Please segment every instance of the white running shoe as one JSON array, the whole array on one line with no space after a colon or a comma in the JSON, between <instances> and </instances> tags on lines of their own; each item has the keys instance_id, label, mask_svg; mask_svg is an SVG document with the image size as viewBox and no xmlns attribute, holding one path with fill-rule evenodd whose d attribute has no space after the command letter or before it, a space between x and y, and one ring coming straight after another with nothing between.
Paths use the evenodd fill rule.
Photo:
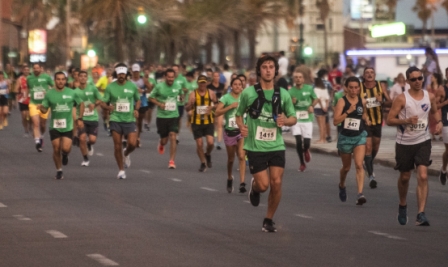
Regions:
<instances>
[{"instance_id":1,"label":"white running shoe","mask_svg":"<svg viewBox=\"0 0 448 267\"><path fill-rule=\"evenodd\" d=\"M125 171L119 171L118 176L117 174L117 179L126 179L126 176Z\"/></svg>"},{"instance_id":2,"label":"white running shoe","mask_svg":"<svg viewBox=\"0 0 448 267\"><path fill-rule=\"evenodd\" d=\"M86 167L88 167L90 162L89 161L83 160L83 163L82 161L81 166Z\"/></svg>"},{"instance_id":3,"label":"white running shoe","mask_svg":"<svg viewBox=\"0 0 448 267\"><path fill-rule=\"evenodd\" d=\"M129 168L131 166L131 162L130 155L125 156L124 154L126 150L126 149L123 150L124 162L124 166L125 168Z\"/></svg>"},{"instance_id":4,"label":"white running shoe","mask_svg":"<svg viewBox=\"0 0 448 267\"><path fill-rule=\"evenodd\" d=\"M88 154L89 156L93 156L94 152L94 148L93 145L90 145L90 149L88 149Z\"/></svg>"}]
</instances>

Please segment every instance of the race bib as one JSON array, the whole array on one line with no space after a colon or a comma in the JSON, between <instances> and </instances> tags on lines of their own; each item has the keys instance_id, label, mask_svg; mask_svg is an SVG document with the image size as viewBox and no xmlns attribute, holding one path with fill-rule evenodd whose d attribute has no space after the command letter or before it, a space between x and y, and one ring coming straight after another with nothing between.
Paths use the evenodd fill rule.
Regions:
<instances>
[{"instance_id":1,"label":"race bib","mask_svg":"<svg viewBox=\"0 0 448 267\"><path fill-rule=\"evenodd\" d=\"M257 126L256 137L255 139L261 141L274 141L276 140L277 128L266 128L259 126Z\"/></svg>"},{"instance_id":2,"label":"race bib","mask_svg":"<svg viewBox=\"0 0 448 267\"><path fill-rule=\"evenodd\" d=\"M176 103L174 102L166 102L165 105L165 110L168 111L175 111L177 107Z\"/></svg>"},{"instance_id":3,"label":"race bib","mask_svg":"<svg viewBox=\"0 0 448 267\"><path fill-rule=\"evenodd\" d=\"M372 108L376 107L381 106L381 104L377 99L376 97L371 97L373 98L367 98L366 101L366 108Z\"/></svg>"},{"instance_id":4,"label":"race bib","mask_svg":"<svg viewBox=\"0 0 448 267\"><path fill-rule=\"evenodd\" d=\"M0 89L0 95L6 95L7 93L7 89Z\"/></svg>"},{"instance_id":5,"label":"race bib","mask_svg":"<svg viewBox=\"0 0 448 267\"><path fill-rule=\"evenodd\" d=\"M196 109L196 113L200 115L203 115L207 113L208 107L209 106L197 106Z\"/></svg>"},{"instance_id":6,"label":"race bib","mask_svg":"<svg viewBox=\"0 0 448 267\"><path fill-rule=\"evenodd\" d=\"M130 110L130 103L124 103L118 102L120 103L116 103L116 111L119 112L129 112Z\"/></svg>"},{"instance_id":7,"label":"race bib","mask_svg":"<svg viewBox=\"0 0 448 267\"><path fill-rule=\"evenodd\" d=\"M358 131L360 127L361 121L360 119L348 118L347 117L344 121L344 129Z\"/></svg>"},{"instance_id":8,"label":"race bib","mask_svg":"<svg viewBox=\"0 0 448 267\"><path fill-rule=\"evenodd\" d=\"M34 92L34 99L36 100L40 100L44 99L45 94L43 93L45 92L39 91L38 92Z\"/></svg>"},{"instance_id":9,"label":"race bib","mask_svg":"<svg viewBox=\"0 0 448 267\"><path fill-rule=\"evenodd\" d=\"M89 108L85 108L83 115L84 116L93 116L94 114L94 110L90 111L90 109Z\"/></svg>"},{"instance_id":10,"label":"race bib","mask_svg":"<svg viewBox=\"0 0 448 267\"><path fill-rule=\"evenodd\" d=\"M411 124L407 127L409 131L425 131L428 125L428 121L423 119L419 119L417 123L418 124Z\"/></svg>"},{"instance_id":11,"label":"race bib","mask_svg":"<svg viewBox=\"0 0 448 267\"><path fill-rule=\"evenodd\" d=\"M236 118L234 117L230 117L228 121L228 126L231 128L239 128L237 124L236 123Z\"/></svg>"},{"instance_id":12,"label":"race bib","mask_svg":"<svg viewBox=\"0 0 448 267\"><path fill-rule=\"evenodd\" d=\"M57 129L61 129L66 128L67 124L66 123L66 119L56 119L54 120L53 121L53 128Z\"/></svg>"},{"instance_id":13,"label":"race bib","mask_svg":"<svg viewBox=\"0 0 448 267\"><path fill-rule=\"evenodd\" d=\"M309 115L308 111L297 111L296 114L298 120L304 120L309 119Z\"/></svg>"}]
</instances>

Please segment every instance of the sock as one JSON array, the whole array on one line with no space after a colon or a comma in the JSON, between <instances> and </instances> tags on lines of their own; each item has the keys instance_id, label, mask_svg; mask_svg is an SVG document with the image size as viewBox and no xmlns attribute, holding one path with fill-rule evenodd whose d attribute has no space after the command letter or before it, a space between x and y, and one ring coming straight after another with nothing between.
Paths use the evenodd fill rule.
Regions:
<instances>
[{"instance_id":1,"label":"sock","mask_svg":"<svg viewBox=\"0 0 448 267\"><path fill-rule=\"evenodd\" d=\"M35 138L35 142L36 144L40 143L40 138Z\"/></svg>"},{"instance_id":2,"label":"sock","mask_svg":"<svg viewBox=\"0 0 448 267\"><path fill-rule=\"evenodd\" d=\"M87 155L83 156L84 160L87 161L89 160Z\"/></svg>"},{"instance_id":3,"label":"sock","mask_svg":"<svg viewBox=\"0 0 448 267\"><path fill-rule=\"evenodd\" d=\"M296 135L294 136L296 140L296 150L298 154L300 161L301 164L304 164L304 160L302 144L302 136L300 135Z\"/></svg>"},{"instance_id":4,"label":"sock","mask_svg":"<svg viewBox=\"0 0 448 267\"><path fill-rule=\"evenodd\" d=\"M62 156L64 157L68 156L68 153L62 152Z\"/></svg>"},{"instance_id":5,"label":"sock","mask_svg":"<svg viewBox=\"0 0 448 267\"><path fill-rule=\"evenodd\" d=\"M62 168L61 168L56 171L58 172L62 172Z\"/></svg>"},{"instance_id":6,"label":"sock","mask_svg":"<svg viewBox=\"0 0 448 267\"><path fill-rule=\"evenodd\" d=\"M309 138L304 138L304 150L307 151L310 147L311 139Z\"/></svg>"},{"instance_id":7,"label":"sock","mask_svg":"<svg viewBox=\"0 0 448 267\"><path fill-rule=\"evenodd\" d=\"M375 159L377 154L378 154L378 150L372 150L372 161Z\"/></svg>"},{"instance_id":8,"label":"sock","mask_svg":"<svg viewBox=\"0 0 448 267\"><path fill-rule=\"evenodd\" d=\"M372 156L370 155L365 155L364 160L366 167L367 173L368 171L368 176L371 176L373 173L373 168L372 164L373 164Z\"/></svg>"}]
</instances>

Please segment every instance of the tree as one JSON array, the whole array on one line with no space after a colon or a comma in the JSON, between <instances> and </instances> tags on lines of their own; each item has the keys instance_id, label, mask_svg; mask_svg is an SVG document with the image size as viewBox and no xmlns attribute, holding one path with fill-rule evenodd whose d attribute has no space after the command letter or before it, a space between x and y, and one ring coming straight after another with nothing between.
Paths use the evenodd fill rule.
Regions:
<instances>
[{"instance_id":1,"label":"tree","mask_svg":"<svg viewBox=\"0 0 448 267\"><path fill-rule=\"evenodd\" d=\"M424 37L426 33L427 27L427 23L428 19L432 16L432 12L436 11L435 10L435 7L431 5L431 6L428 5L427 0L416 0L416 2L413 7L412 10L417 13L417 15L422 22L423 23L422 28L422 37Z\"/></svg>"},{"instance_id":2,"label":"tree","mask_svg":"<svg viewBox=\"0 0 448 267\"><path fill-rule=\"evenodd\" d=\"M394 19L394 14L396 9L397 3L400 0L386 0L385 3L388 7L389 11L389 20L393 21Z\"/></svg>"},{"instance_id":3,"label":"tree","mask_svg":"<svg viewBox=\"0 0 448 267\"><path fill-rule=\"evenodd\" d=\"M448 14L448 0L445 0L441 5L446 11Z\"/></svg>"},{"instance_id":4,"label":"tree","mask_svg":"<svg viewBox=\"0 0 448 267\"><path fill-rule=\"evenodd\" d=\"M329 14L331 10L329 5L328 0L319 0L316 2L316 6L318 7L320 15L320 19L321 19L323 23L324 37L324 61L327 65L328 63L328 50L327 31L326 22L328 18Z\"/></svg>"},{"instance_id":5,"label":"tree","mask_svg":"<svg viewBox=\"0 0 448 267\"><path fill-rule=\"evenodd\" d=\"M285 15L286 13L285 19L286 25L289 31L294 33L294 37L298 37L297 41L298 43L298 48L296 45L295 55L296 53L296 64L298 64L299 60L302 56L304 39L303 38L303 24L302 19L304 15L305 11L304 0L284 0ZM299 25L296 25L295 21L299 16L300 20Z\"/></svg>"}]
</instances>

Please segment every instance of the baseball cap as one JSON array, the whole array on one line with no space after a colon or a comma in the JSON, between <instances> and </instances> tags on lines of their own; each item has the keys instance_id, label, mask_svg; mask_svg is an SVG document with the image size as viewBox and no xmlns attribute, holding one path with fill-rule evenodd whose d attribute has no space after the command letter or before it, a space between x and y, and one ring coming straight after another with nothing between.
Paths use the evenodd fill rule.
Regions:
<instances>
[{"instance_id":1,"label":"baseball cap","mask_svg":"<svg viewBox=\"0 0 448 267\"><path fill-rule=\"evenodd\" d=\"M132 71L135 72L140 72L141 68L140 70L140 65L138 64L133 64L132 67Z\"/></svg>"},{"instance_id":2,"label":"baseball cap","mask_svg":"<svg viewBox=\"0 0 448 267\"><path fill-rule=\"evenodd\" d=\"M207 81L207 77L204 75L199 75L198 80L197 78L197 83L206 83Z\"/></svg>"},{"instance_id":3,"label":"baseball cap","mask_svg":"<svg viewBox=\"0 0 448 267\"><path fill-rule=\"evenodd\" d=\"M116 67L115 70L117 75L120 74L127 74L127 67L123 66L118 66L120 67Z\"/></svg>"}]
</instances>

